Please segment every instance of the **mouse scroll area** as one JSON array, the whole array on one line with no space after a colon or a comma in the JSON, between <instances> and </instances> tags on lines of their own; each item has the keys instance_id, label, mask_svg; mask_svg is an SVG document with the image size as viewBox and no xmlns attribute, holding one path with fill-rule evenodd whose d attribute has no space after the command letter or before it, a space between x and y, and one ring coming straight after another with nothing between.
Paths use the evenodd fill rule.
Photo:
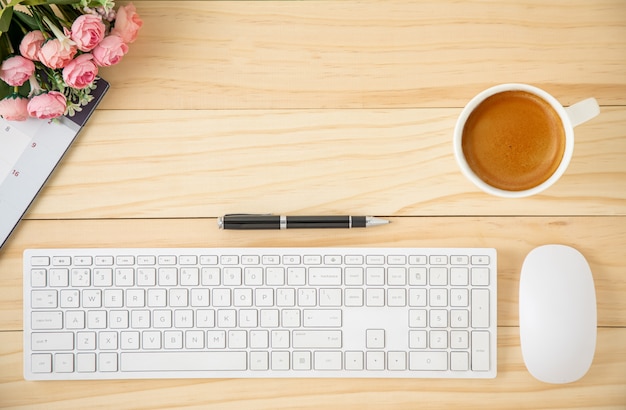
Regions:
<instances>
[{"instance_id":1,"label":"mouse scroll area","mask_svg":"<svg viewBox=\"0 0 626 410\"><path fill-rule=\"evenodd\" d=\"M570 383L583 377L591 366L595 351L597 327L597 312L594 283L590 268L583 255L571 247L560 245L547 245L536 248L527 255L522 268L520 279L519 302L520 338L523 357L527 368L532 375L539 380L548 383Z\"/></svg>"}]
</instances>

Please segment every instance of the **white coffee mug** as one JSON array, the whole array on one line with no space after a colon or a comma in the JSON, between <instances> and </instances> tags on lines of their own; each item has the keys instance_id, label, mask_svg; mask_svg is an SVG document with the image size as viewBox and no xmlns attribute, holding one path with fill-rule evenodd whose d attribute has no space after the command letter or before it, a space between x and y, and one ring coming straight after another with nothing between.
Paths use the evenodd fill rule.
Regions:
<instances>
[{"instance_id":1,"label":"white coffee mug","mask_svg":"<svg viewBox=\"0 0 626 410\"><path fill-rule=\"evenodd\" d=\"M523 84L510 83L495 86L485 90L474 97L463 109L458 119L454 130L453 149L458 164L463 174L480 189L492 195L509 198L518 198L531 196L543 191L554 184L565 172L573 155L574 143L574 127L588 121L600 113L598 102L593 98L586 99L568 107L563 107L552 95L534 86ZM517 191L498 188L491 185L481 179L470 167L465 157L462 146L462 142L465 125L470 115L483 101L492 96L507 91L524 91L536 95L545 101L555 110L559 117L565 134L565 148L560 164L552 174L543 182L531 188Z\"/></svg>"}]
</instances>

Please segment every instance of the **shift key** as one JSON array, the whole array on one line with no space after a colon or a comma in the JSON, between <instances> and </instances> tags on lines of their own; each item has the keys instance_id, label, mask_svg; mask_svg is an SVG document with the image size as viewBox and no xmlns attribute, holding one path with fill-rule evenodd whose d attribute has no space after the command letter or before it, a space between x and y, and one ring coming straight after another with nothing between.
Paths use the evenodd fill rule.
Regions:
<instances>
[{"instance_id":1,"label":"shift key","mask_svg":"<svg viewBox=\"0 0 626 410\"><path fill-rule=\"evenodd\" d=\"M297 330L293 332L293 336L292 344L294 348L340 348L342 344L342 333L340 330L326 331L303 331Z\"/></svg>"},{"instance_id":2,"label":"shift key","mask_svg":"<svg viewBox=\"0 0 626 410\"><path fill-rule=\"evenodd\" d=\"M48 332L44 333L33 333L31 336L31 347L33 351L53 351L72 350L74 347L73 340L74 342L74 335L70 332Z\"/></svg>"}]
</instances>

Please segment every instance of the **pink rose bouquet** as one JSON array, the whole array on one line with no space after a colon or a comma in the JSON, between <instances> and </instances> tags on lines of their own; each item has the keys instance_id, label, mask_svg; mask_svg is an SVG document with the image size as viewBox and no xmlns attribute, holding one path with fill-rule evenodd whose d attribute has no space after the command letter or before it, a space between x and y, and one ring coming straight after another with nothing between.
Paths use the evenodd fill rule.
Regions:
<instances>
[{"instance_id":1,"label":"pink rose bouquet","mask_svg":"<svg viewBox=\"0 0 626 410\"><path fill-rule=\"evenodd\" d=\"M94 98L90 94L96 87L99 68L118 64L129 51L129 44L135 41L143 24L133 3L116 7L114 0L18 0L6 1L0 0L0 116L9 121L20 121L31 117L50 119L65 115L71 116Z\"/></svg>"}]
</instances>

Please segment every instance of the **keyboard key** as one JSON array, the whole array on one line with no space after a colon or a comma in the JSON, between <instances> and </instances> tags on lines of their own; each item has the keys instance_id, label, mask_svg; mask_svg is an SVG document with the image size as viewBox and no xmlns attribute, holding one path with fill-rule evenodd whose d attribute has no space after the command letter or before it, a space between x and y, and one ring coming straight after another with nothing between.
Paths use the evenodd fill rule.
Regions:
<instances>
[{"instance_id":1,"label":"keyboard key","mask_svg":"<svg viewBox=\"0 0 626 410\"><path fill-rule=\"evenodd\" d=\"M345 370L354 370L356 371L364 369L364 353L361 351L345 351Z\"/></svg>"},{"instance_id":2,"label":"keyboard key","mask_svg":"<svg viewBox=\"0 0 626 410\"><path fill-rule=\"evenodd\" d=\"M71 265L71 257L67 256L56 256L52 258L52 265L57 266L67 266Z\"/></svg>"},{"instance_id":3,"label":"keyboard key","mask_svg":"<svg viewBox=\"0 0 626 410\"><path fill-rule=\"evenodd\" d=\"M406 285L407 279L407 274L405 268L395 267L390 267L387 271L387 279L388 285L393 286L402 286Z\"/></svg>"},{"instance_id":4,"label":"keyboard key","mask_svg":"<svg viewBox=\"0 0 626 410\"><path fill-rule=\"evenodd\" d=\"M57 308L57 290L33 290L31 294L31 308Z\"/></svg>"},{"instance_id":5,"label":"keyboard key","mask_svg":"<svg viewBox=\"0 0 626 410\"><path fill-rule=\"evenodd\" d=\"M49 269L49 286L54 287L67 287L69 284L69 270L64 268L60 269Z\"/></svg>"},{"instance_id":6,"label":"keyboard key","mask_svg":"<svg viewBox=\"0 0 626 410\"><path fill-rule=\"evenodd\" d=\"M31 357L31 371L34 373L48 373L52 372L52 354L32 354Z\"/></svg>"},{"instance_id":7,"label":"keyboard key","mask_svg":"<svg viewBox=\"0 0 626 410\"><path fill-rule=\"evenodd\" d=\"M360 286L364 284L364 269L361 267L347 267L344 272L345 276L345 285L352 286Z\"/></svg>"},{"instance_id":8,"label":"keyboard key","mask_svg":"<svg viewBox=\"0 0 626 410\"><path fill-rule=\"evenodd\" d=\"M31 272L31 287L45 287L47 283L47 273L45 269L32 269Z\"/></svg>"},{"instance_id":9,"label":"keyboard key","mask_svg":"<svg viewBox=\"0 0 626 410\"><path fill-rule=\"evenodd\" d=\"M138 265L147 266L155 265L156 263L156 257L153 255L139 255L137 258L137 263Z\"/></svg>"},{"instance_id":10,"label":"keyboard key","mask_svg":"<svg viewBox=\"0 0 626 410\"><path fill-rule=\"evenodd\" d=\"M342 302L342 292L340 288L323 288L319 290L319 305L323 307L336 307L341 306Z\"/></svg>"},{"instance_id":11,"label":"keyboard key","mask_svg":"<svg viewBox=\"0 0 626 410\"><path fill-rule=\"evenodd\" d=\"M310 351L293 351L292 356L293 370L310 370L312 367L312 360Z\"/></svg>"},{"instance_id":12,"label":"keyboard key","mask_svg":"<svg viewBox=\"0 0 626 410\"><path fill-rule=\"evenodd\" d=\"M248 347L248 333L243 330L230 330L228 333L228 347L231 349L244 349Z\"/></svg>"},{"instance_id":13,"label":"keyboard key","mask_svg":"<svg viewBox=\"0 0 626 410\"><path fill-rule=\"evenodd\" d=\"M410 255L409 258L409 264L414 265L426 265L429 258L425 255Z\"/></svg>"},{"instance_id":14,"label":"keyboard key","mask_svg":"<svg viewBox=\"0 0 626 410\"><path fill-rule=\"evenodd\" d=\"M387 263L390 265L402 265L406 264L407 259L405 255L389 255L387 258Z\"/></svg>"},{"instance_id":15,"label":"keyboard key","mask_svg":"<svg viewBox=\"0 0 626 410\"><path fill-rule=\"evenodd\" d=\"M409 285L414 286L426 286L427 269L422 267L409 268Z\"/></svg>"},{"instance_id":16,"label":"keyboard key","mask_svg":"<svg viewBox=\"0 0 626 410\"><path fill-rule=\"evenodd\" d=\"M257 265L260 263L260 259L259 255L243 255L241 258L241 263L244 265Z\"/></svg>"},{"instance_id":17,"label":"keyboard key","mask_svg":"<svg viewBox=\"0 0 626 410\"><path fill-rule=\"evenodd\" d=\"M50 258L46 256L33 256L30 258L30 262L31 266L49 266L50 264Z\"/></svg>"},{"instance_id":18,"label":"keyboard key","mask_svg":"<svg viewBox=\"0 0 626 410\"><path fill-rule=\"evenodd\" d=\"M471 281L473 286L489 286L489 268L472 268L471 273Z\"/></svg>"},{"instance_id":19,"label":"keyboard key","mask_svg":"<svg viewBox=\"0 0 626 410\"><path fill-rule=\"evenodd\" d=\"M74 287L86 287L90 286L90 279L91 273L90 269L86 268L75 268L71 270L71 285Z\"/></svg>"},{"instance_id":20,"label":"keyboard key","mask_svg":"<svg viewBox=\"0 0 626 410\"><path fill-rule=\"evenodd\" d=\"M450 366L451 370L456 371L465 371L469 370L469 354L466 352L450 352Z\"/></svg>"},{"instance_id":21,"label":"keyboard key","mask_svg":"<svg viewBox=\"0 0 626 410\"><path fill-rule=\"evenodd\" d=\"M303 327L342 327L342 311L338 309L321 309L317 310L305 309L303 312Z\"/></svg>"},{"instance_id":22,"label":"keyboard key","mask_svg":"<svg viewBox=\"0 0 626 410\"><path fill-rule=\"evenodd\" d=\"M489 289L472 289L471 294L471 326L475 328L484 328L489 327L490 320L489 309Z\"/></svg>"},{"instance_id":23,"label":"keyboard key","mask_svg":"<svg viewBox=\"0 0 626 410\"><path fill-rule=\"evenodd\" d=\"M450 259L450 263L453 265L466 265L469 263L469 259L467 255L452 255Z\"/></svg>"},{"instance_id":24,"label":"keyboard key","mask_svg":"<svg viewBox=\"0 0 626 410\"><path fill-rule=\"evenodd\" d=\"M271 366L272 370L289 370L290 366L290 355L288 351L273 351L271 354Z\"/></svg>"},{"instance_id":25,"label":"keyboard key","mask_svg":"<svg viewBox=\"0 0 626 410\"><path fill-rule=\"evenodd\" d=\"M337 267L331 267L323 268L311 267L308 271L308 281L309 285L314 286L324 286L341 285L342 281L342 272L341 268Z\"/></svg>"},{"instance_id":26,"label":"keyboard key","mask_svg":"<svg viewBox=\"0 0 626 410\"><path fill-rule=\"evenodd\" d=\"M59 353L54 355L54 371L60 373L70 373L74 371L74 355L71 353Z\"/></svg>"},{"instance_id":27,"label":"keyboard key","mask_svg":"<svg viewBox=\"0 0 626 410\"><path fill-rule=\"evenodd\" d=\"M285 283L285 269L282 267L268 267L266 270L266 278L265 283L269 286L283 286Z\"/></svg>"},{"instance_id":28,"label":"keyboard key","mask_svg":"<svg viewBox=\"0 0 626 410\"><path fill-rule=\"evenodd\" d=\"M31 326L33 330L48 330L63 329L63 316L62 312L36 311L31 313Z\"/></svg>"},{"instance_id":29,"label":"keyboard key","mask_svg":"<svg viewBox=\"0 0 626 410\"><path fill-rule=\"evenodd\" d=\"M236 255L222 255L220 258L220 264L225 265L235 265L239 263L239 257Z\"/></svg>"},{"instance_id":30,"label":"keyboard key","mask_svg":"<svg viewBox=\"0 0 626 410\"><path fill-rule=\"evenodd\" d=\"M380 286L385 284L385 269L381 267L371 267L366 269L366 285L371 286Z\"/></svg>"},{"instance_id":31,"label":"keyboard key","mask_svg":"<svg viewBox=\"0 0 626 410\"><path fill-rule=\"evenodd\" d=\"M107 352L109 353L100 353L98 356L98 369L103 372L115 372L118 370L118 366L117 353Z\"/></svg>"},{"instance_id":32,"label":"keyboard key","mask_svg":"<svg viewBox=\"0 0 626 410\"><path fill-rule=\"evenodd\" d=\"M387 366L389 370L401 371L406 370L406 352L402 351L390 351L387 355Z\"/></svg>"},{"instance_id":33,"label":"keyboard key","mask_svg":"<svg viewBox=\"0 0 626 410\"><path fill-rule=\"evenodd\" d=\"M121 255L116 257L116 264L122 266L129 266L134 264L135 262L135 257L130 255Z\"/></svg>"},{"instance_id":34,"label":"keyboard key","mask_svg":"<svg viewBox=\"0 0 626 410\"><path fill-rule=\"evenodd\" d=\"M385 304L385 289L379 288L366 288L366 306L373 307L383 307Z\"/></svg>"},{"instance_id":35,"label":"keyboard key","mask_svg":"<svg viewBox=\"0 0 626 410\"><path fill-rule=\"evenodd\" d=\"M452 286L467 286L469 281L469 272L468 268L454 267L450 269L450 282Z\"/></svg>"},{"instance_id":36,"label":"keyboard key","mask_svg":"<svg viewBox=\"0 0 626 410\"><path fill-rule=\"evenodd\" d=\"M222 351L218 352L132 352L120 354L120 370L123 372L148 372L171 371L177 372L186 371L218 371L223 370L228 371L243 370L247 370L247 357L246 352L233 351L233 352Z\"/></svg>"},{"instance_id":37,"label":"keyboard key","mask_svg":"<svg viewBox=\"0 0 626 410\"><path fill-rule=\"evenodd\" d=\"M315 351L314 354L314 368L317 370L342 370L342 351Z\"/></svg>"},{"instance_id":38,"label":"keyboard key","mask_svg":"<svg viewBox=\"0 0 626 410\"><path fill-rule=\"evenodd\" d=\"M339 330L325 331L327 330L320 331L308 330L304 331L300 330L293 330L293 348L309 348L313 349L318 348L337 348L341 347L342 341L342 332Z\"/></svg>"},{"instance_id":39,"label":"keyboard key","mask_svg":"<svg viewBox=\"0 0 626 410\"><path fill-rule=\"evenodd\" d=\"M182 265L193 265L197 264L197 256L193 255L181 255L179 259L179 263Z\"/></svg>"},{"instance_id":40,"label":"keyboard key","mask_svg":"<svg viewBox=\"0 0 626 410\"><path fill-rule=\"evenodd\" d=\"M96 353L79 353L76 357L76 366L77 372L86 373L92 373L96 371Z\"/></svg>"},{"instance_id":41,"label":"keyboard key","mask_svg":"<svg viewBox=\"0 0 626 410\"><path fill-rule=\"evenodd\" d=\"M429 284L432 286L443 286L447 285L447 268L441 267L434 267L429 269Z\"/></svg>"},{"instance_id":42,"label":"keyboard key","mask_svg":"<svg viewBox=\"0 0 626 410\"><path fill-rule=\"evenodd\" d=\"M485 255L478 255L476 256L472 256L471 259L471 263L474 265L488 265L490 262L489 256Z\"/></svg>"},{"instance_id":43,"label":"keyboard key","mask_svg":"<svg viewBox=\"0 0 626 410\"><path fill-rule=\"evenodd\" d=\"M200 258L200 264L203 265L217 265L218 263L218 257L215 255L201 255Z\"/></svg>"},{"instance_id":44,"label":"keyboard key","mask_svg":"<svg viewBox=\"0 0 626 410\"><path fill-rule=\"evenodd\" d=\"M308 265L318 265L322 264L322 259L321 255L304 255L303 258L303 264Z\"/></svg>"},{"instance_id":45,"label":"keyboard key","mask_svg":"<svg viewBox=\"0 0 626 410\"><path fill-rule=\"evenodd\" d=\"M385 329L367 329L366 332L366 347L369 349L381 349L385 347Z\"/></svg>"},{"instance_id":46,"label":"keyboard key","mask_svg":"<svg viewBox=\"0 0 626 410\"><path fill-rule=\"evenodd\" d=\"M343 259L342 256L338 255L326 255L324 258L324 264L329 265L337 265L341 264Z\"/></svg>"},{"instance_id":47,"label":"keyboard key","mask_svg":"<svg viewBox=\"0 0 626 410\"><path fill-rule=\"evenodd\" d=\"M448 263L448 259L447 256L443 255L433 255L429 257L429 263L432 265L444 265Z\"/></svg>"},{"instance_id":48,"label":"keyboard key","mask_svg":"<svg viewBox=\"0 0 626 410\"><path fill-rule=\"evenodd\" d=\"M385 256L383 255L367 255L366 258L366 263L369 265L384 265L385 263Z\"/></svg>"},{"instance_id":49,"label":"keyboard key","mask_svg":"<svg viewBox=\"0 0 626 410\"><path fill-rule=\"evenodd\" d=\"M366 364L367 370L372 370L379 371L385 369L385 352L381 351L368 351L366 354Z\"/></svg>"},{"instance_id":50,"label":"keyboard key","mask_svg":"<svg viewBox=\"0 0 626 410\"><path fill-rule=\"evenodd\" d=\"M109 266L113 265L113 260L114 260L112 256L103 256L99 255L101 256L95 256L94 260L94 264L97 266Z\"/></svg>"},{"instance_id":51,"label":"keyboard key","mask_svg":"<svg viewBox=\"0 0 626 410\"><path fill-rule=\"evenodd\" d=\"M55 351L72 350L74 347L74 334L70 332L49 332L45 333L41 332L32 333L31 342L31 347L33 351Z\"/></svg>"},{"instance_id":52,"label":"keyboard key","mask_svg":"<svg viewBox=\"0 0 626 410\"><path fill-rule=\"evenodd\" d=\"M268 357L269 355L267 351L251 351L250 354L250 370L257 371L264 371L269 369L269 361Z\"/></svg>"},{"instance_id":53,"label":"keyboard key","mask_svg":"<svg viewBox=\"0 0 626 410\"><path fill-rule=\"evenodd\" d=\"M436 351L423 352L411 351L409 354L409 370L415 371L422 370L444 371L448 369L447 352L443 351L442 352Z\"/></svg>"},{"instance_id":54,"label":"keyboard key","mask_svg":"<svg viewBox=\"0 0 626 410\"><path fill-rule=\"evenodd\" d=\"M364 263L364 259L363 255L345 255L344 260L346 265L361 265Z\"/></svg>"},{"instance_id":55,"label":"keyboard key","mask_svg":"<svg viewBox=\"0 0 626 410\"><path fill-rule=\"evenodd\" d=\"M472 370L479 371L487 371L490 367L490 354L489 333L484 331L473 331L471 343L472 349L471 353L472 357Z\"/></svg>"}]
</instances>

